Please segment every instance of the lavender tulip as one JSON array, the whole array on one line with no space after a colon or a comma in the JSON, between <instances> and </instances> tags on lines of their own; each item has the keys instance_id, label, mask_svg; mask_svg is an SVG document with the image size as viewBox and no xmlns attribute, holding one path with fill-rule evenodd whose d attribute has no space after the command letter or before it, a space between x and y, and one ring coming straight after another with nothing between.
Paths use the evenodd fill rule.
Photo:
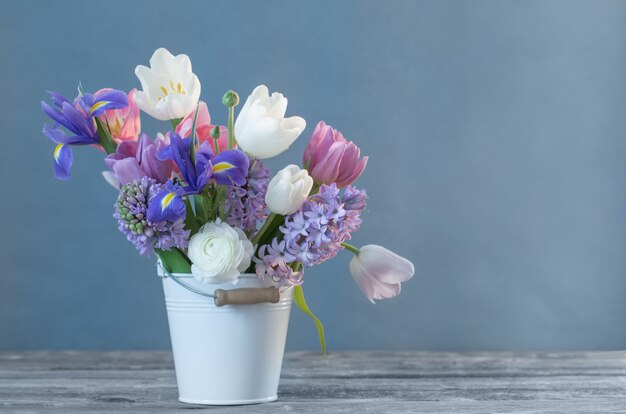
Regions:
<instances>
[{"instance_id":1,"label":"lavender tulip","mask_svg":"<svg viewBox=\"0 0 626 414\"><path fill-rule=\"evenodd\" d=\"M339 188L344 188L356 181L366 167L368 157L360 158L360 149L352 142L348 142L339 131L321 121L317 125L305 150L303 158L303 164L317 184L327 184L336 183Z\"/></svg>"},{"instance_id":2,"label":"lavender tulip","mask_svg":"<svg viewBox=\"0 0 626 414\"><path fill-rule=\"evenodd\" d=\"M160 161L155 154L168 145L163 138L158 138L153 142L146 134L142 134L138 141L126 141L118 145L116 152L106 157L105 162L111 171L103 173L106 180L118 188L126 184L139 179L145 176L152 178L159 183L164 183L170 178L172 171L172 167L170 161Z\"/></svg>"},{"instance_id":3,"label":"lavender tulip","mask_svg":"<svg viewBox=\"0 0 626 414\"><path fill-rule=\"evenodd\" d=\"M344 243L343 245L353 251L355 254L349 265L352 276L356 283L366 296L373 304L375 300L390 298L394 297L400 293L401 289L401 283L411 279L414 274L414 265L408 260L381 246L375 245L367 245L359 249L357 249Z\"/></svg>"}]
</instances>

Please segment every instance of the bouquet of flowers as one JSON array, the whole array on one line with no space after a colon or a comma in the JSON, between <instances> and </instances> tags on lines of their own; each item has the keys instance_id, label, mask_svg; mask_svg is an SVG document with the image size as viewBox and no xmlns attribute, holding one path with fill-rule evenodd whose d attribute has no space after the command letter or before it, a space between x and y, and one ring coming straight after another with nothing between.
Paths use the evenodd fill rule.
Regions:
<instances>
[{"instance_id":1,"label":"bouquet of flowers","mask_svg":"<svg viewBox=\"0 0 626 414\"><path fill-rule=\"evenodd\" d=\"M302 158L302 167L291 163L272 177L262 161L286 151L305 129L306 121L298 116L285 117L288 98L261 85L254 89L235 118L235 108L240 103L237 93L229 90L221 100L228 110L228 125L214 125L205 102L200 101L201 86L187 55L173 55L162 47L153 53L149 67L140 65L134 69L143 89L128 92L107 88L89 94L80 87L76 99L70 100L57 92L50 92L50 103L42 102L42 109L54 122L43 127L43 134L56 144L53 153L55 176L61 180L69 180L75 146L90 145L108 154L104 160L108 170L103 173L105 180L120 192L113 206L120 230L142 255L154 253L169 273L191 273L195 279L208 284L236 283L242 273L255 273L261 279L270 279L277 288L293 287L295 303L315 320L323 346L322 326L307 307L302 290L304 269L329 260L342 250L354 253L349 268L356 283L370 301L394 297L400 292L401 283L413 277L414 267L410 261L380 246L372 245L356 248L348 243L352 233L359 228L367 197L365 190L352 186L366 168L368 157L361 157L359 148L331 126L321 121L316 125ZM140 110L159 120L171 122L171 129L153 140L141 131Z\"/></svg>"}]
</instances>

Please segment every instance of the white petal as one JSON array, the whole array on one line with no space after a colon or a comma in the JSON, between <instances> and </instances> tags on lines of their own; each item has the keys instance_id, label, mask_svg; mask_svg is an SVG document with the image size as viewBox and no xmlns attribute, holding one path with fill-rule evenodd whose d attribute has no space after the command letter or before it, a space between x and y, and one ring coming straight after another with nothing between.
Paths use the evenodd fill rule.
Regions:
<instances>
[{"instance_id":1,"label":"white petal","mask_svg":"<svg viewBox=\"0 0 626 414\"><path fill-rule=\"evenodd\" d=\"M288 101L281 93L274 92L269 99L264 100L261 102L268 110L267 116L278 118L284 118L286 112Z\"/></svg>"},{"instance_id":2,"label":"white petal","mask_svg":"<svg viewBox=\"0 0 626 414\"><path fill-rule=\"evenodd\" d=\"M102 174L106 182L119 191L120 187L120 183L119 181L111 171L103 171Z\"/></svg>"},{"instance_id":3,"label":"white petal","mask_svg":"<svg viewBox=\"0 0 626 414\"><path fill-rule=\"evenodd\" d=\"M174 55L170 53L167 49L161 47L156 50L155 51L150 59L150 65L151 69L164 74L169 72L169 68L171 67L174 62Z\"/></svg>"}]
</instances>

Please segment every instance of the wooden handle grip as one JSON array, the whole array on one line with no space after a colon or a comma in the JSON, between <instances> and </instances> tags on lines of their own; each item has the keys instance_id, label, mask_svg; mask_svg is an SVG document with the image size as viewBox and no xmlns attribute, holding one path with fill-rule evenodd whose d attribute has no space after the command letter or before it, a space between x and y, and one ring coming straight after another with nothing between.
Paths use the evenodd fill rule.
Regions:
<instances>
[{"instance_id":1,"label":"wooden handle grip","mask_svg":"<svg viewBox=\"0 0 626 414\"><path fill-rule=\"evenodd\" d=\"M268 287L266 288L243 288L227 290L219 289L215 290L215 303L218 308L225 305L237 305L263 303L265 302L272 303L278 303L280 296L279 290L273 287Z\"/></svg>"}]
</instances>

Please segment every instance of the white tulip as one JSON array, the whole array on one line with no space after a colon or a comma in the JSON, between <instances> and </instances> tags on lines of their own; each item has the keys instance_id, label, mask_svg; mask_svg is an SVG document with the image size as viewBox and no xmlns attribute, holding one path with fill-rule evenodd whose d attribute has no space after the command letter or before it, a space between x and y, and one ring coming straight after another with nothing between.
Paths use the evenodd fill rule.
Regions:
<instances>
[{"instance_id":1,"label":"white tulip","mask_svg":"<svg viewBox=\"0 0 626 414\"><path fill-rule=\"evenodd\" d=\"M201 87L199 80L193 72L189 57L184 54L173 56L166 48L160 48L155 51L150 60L150 68L139 64L134 71L141 83L143 91L136 91L135 100L140 109L156 119L165 121L184 117L196 109L200 97Z\"/></svg>"},{"instance_id":2,"label":"white tulip","mask_svg":"<svg viewBox=\"0 0 626 414\"><path fill-rule=\"evenodd\" d=\"M374 299L379 300L381 299L392 298L399 294L401 290L401 282L404 282L412 278L414 274L414 265L407 259L381 246L375 245L367 245L360 248L358 253L354 256L349 265L352 276L356 283L370 301L374 304Z\"/></svg>"},{"instance_id":3,"label":"white tulip","mask_svg":"<svg viewBox=\"0 0 626 414\"><path fill-rule=\"evenodd\" d=\"M305 120L299 116L285 117L288 100L281 93L275 92L270 96L266 85L258 85L246 100L235 122L235 134L239 147L253 156L260 159L265 159L273 157L287 150L290 146L304 130L306 126Z\"/></svg>"},{"instance_id":4,"label":"white tulip","mask_svg":"<svg viewBox=\"0 0 626 414\"><path fill-rule=\"evenodd\" d=\"M195 279L204 283L218 284L229 282L236 283L240 274L247 269L250 264L253 253L253 246L241 229L232 227L218 218L215 222L210 222L201 227L199 231L190 238L188 250L188 256L192 263L191 270Z\"/></svg>"},{"instance_id":5,"label":"white tulip","mask_svg":"<svg viewBox=\"0 0 626 414\"><path fill-rule=\"evenodd\" d=\"M266 204L271 211L278 214L285 215L293 213L300 209L305 200L308 196L313 186L313 180L305 169L300 169L298 166L291 164L279 171L270 181L265 198Z\"/></svg>"}]
</instances>

